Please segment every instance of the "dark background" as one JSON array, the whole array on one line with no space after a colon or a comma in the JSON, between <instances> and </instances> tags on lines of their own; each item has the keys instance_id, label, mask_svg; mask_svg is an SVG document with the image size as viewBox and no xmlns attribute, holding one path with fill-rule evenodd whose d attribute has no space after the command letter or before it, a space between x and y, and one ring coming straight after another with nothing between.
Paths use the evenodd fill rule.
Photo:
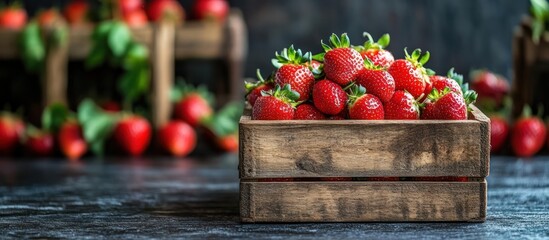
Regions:
<instances>
[{"instance_id":1,"label":"dark background","mask_svg":"<svg viewBox=\"0 0 549 240\"><path fill-rule=\"evenodd\" d=\"M511 40L514 27L519 23L522 16L528 12L529 0L344 0L229 0L232 6L242 9L249 31L249 55L246 70L246 76L251 77L255 76L255 68L262 68L265 75L271 69L270 60L276 51L293 44L304 50L316 52L320 51L320 39L327 39L332 32L338 33L349 32L352 43L357 45L363 42L362 31L368 31L376 38L385 33L390 33L393 39L389 49L394 52L395 57L403 57L403 48L430 50L432 56L428 66L439 73L444 73L451 67L455 67L459 72L466 73L473 68L487 68L510 77L512 70L511 52L512 48ZM62 4L68 1L54 0L29 0L23 1L31 15L38 9ZM181 0L183 6L190 12L193 0Z\"/></svg>"}]
</instances>

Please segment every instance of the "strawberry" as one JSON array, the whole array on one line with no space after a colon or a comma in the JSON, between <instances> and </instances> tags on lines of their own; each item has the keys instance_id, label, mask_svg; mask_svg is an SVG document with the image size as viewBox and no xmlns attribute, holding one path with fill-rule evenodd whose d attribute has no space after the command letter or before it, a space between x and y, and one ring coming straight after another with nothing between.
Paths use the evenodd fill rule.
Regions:
<instances>
[{"instance_id":1,"label":"strawberry","mask_svg":"<svg viewBox=\"0 0 549 240\"><path fill-rule=\"evenodd\" d=\"M505 143L509 133L509 125L507 121L502 117L497 115L494 115L490 117L490 144L491 142L490 148L491 152L497 152L501 150Z\"/></svg>"},{"instance_id":2,"label":"strawberry","mask_svg":"<svg viewBox=\"0 0 549 240\"><path fill-rule=\"evenodd\" d=\"M510 89L508 81L503 77L486 70L478 70L471 72L471 88L477 92L479 96L479 101L486 104L490 104L498 106L502 103L504 96L508 94Z\"/></svg>"},{"instance_id":3,"label":"strawberry","mask_svg":"<svg viewBox=\"0 0 549 240\"><path fill-rule=\"evenodd\" d=\"M295 112L295 108L297 104L295 101L299 98L299 94L291 89L291 85L286 85L282 89L278 84L274 89L268 92L263 92L262 96L258 98L255 104L252 109L252 120L290 120L294 119Z\"/></svg>"},{"instance_id":4,"label":"strawberry","mask_svg":"<svg viewBox=\"0 0 549 240\"><path fill-rule=\"evenodd\" d=\"M309 52L303 54L300 49L295 50L292 44L288 49L284 48L280 55L277 51L275 54L276 58L272 59L272 63L277 69L275 76L275 83L281 86L290 85L293 90L300 94L298 101L303 101L308 99L316 78L311 70L307 65L311 62L311 53Z\"/></svg>"},{"instance_id":5,"label":"strawberry","mask_svg":"<svg viewBox=\"0 0 549 240\"><path fill-rule=\"evenodd\" d=\"M60 14L56 8L48 8L50 9L43 10L38 13L37 19L40 26L40 27L45 28L52 27L54 24L62 19Z\"/></svg>"},{"instance_id":6,"label":"strawberry","mask_svg":"<svg viewBox=\"0 0 549 240\"><path fill-rule=\"evenodd\" d=\"M123 14L123 18L124 22L128 25L128 27L134 28L138 28L146 26L148 22L146 13L143 9L139 9L134 11L133 11Z\"/></svg>"},{"instance_id":7,"label":"strawberry","mask_svg":"<svg viewBox=\"0 0 549 240\"><path fill-rule=\"evenodd\" d=\"M467 113L469 105L476 101L477 97L477 92L468 89L468 85L465 84L460 86L459 90L454 90L450 87L446 87L440 92L433 84L433 89L428 98L421 116L421 119L429 119L452 120L467 120Z\"/></svg>"},{"instance_id":8,"label":"strawberry","mask_svg":"<svg viewBox=\"0 0 549 240\"><path fill-rule=\"evenodd\" d=\"M341 86L329 80L325 79L317 82L314 86L312 94L314 106L319 110L325 114L332 115L337 115L342 112L345 108L348 99L347 95Z\"/></svg>"},{"instance_id":9,"label":"strawberry","mask_svg":"<svg viewBox=\"0 0 549 240\"><path fill-rule=\"evenodd\" d=\"M358 73L363 67L364 61L359 53L355 49L351 48L350 41L348 36L345 32L341 37L341 38L334 34L331 35L330 40L331 46L325 44L321 41L322 46L325 52L323 57L324 67L324 71L327 78L340 85L345 86L355 80Z\"/></svg>"},{"instance_id":10,"label":"strawberry","mask_svg":"<svg viewBox=\"0 0 549 240\"><path fill-rule=\"evenodd\" d=\"M161 127L158 133L158 138L161 146L167 151L173 155L179 157L183 157L187 155L195 149L196 143L196 134L193 128L188 124L182 121L175 120L168 123Z\"/></svg>"},{"instance_id":11,"label":"strawberry","mask_svg":"<svg viewBox=\"0 0 549 240\"><path fill-rule=\"evenodd\" d=\"M432 88L436 89L440 92L444 90L447 86L450 90L457 93L461 95L463 94L462 90L463 80L463 76L454 72L454 68L450 69L446 77L436 75L430 76L431 88L432 92Z\"/></svg>"},{"instance_id":12,"label":"strawberry","mask_svg":"<svg viewBox=\"0 0 549 240\"><path fill-rule=\"evenodd\" d=\"M384 49L390 44L390 38L389 34L385 34L375 42L370 34L364 31L363 36L369 39L361 46L354 47L361 55L364 60L369 59L374 65L379 66L386 69L390 67L390 66L394 61L394 57L391 52Z\"/></svg>"},{"instance_id":13,"label":"strawberry","mask_svg":"<svg viewBox=\"0 0 549 240\"><path fill-rule=\"evenodd\" d=\"M238 135L234 134L233 134L225 136L221 137L220 137L216 139L216 144L219 149L225 152L237 152L239 148L239 144Z\"/></svg>"},{"instance_id":14,"label":"strawberry","mask_svg":"<svg viewBox=\"0 0 549 240\"><path fill-rule=\"evenodd\" d=\"M151 135L151 127L148 121L144 118L140 116L135 115L131 115L125 117L117 123L114 129L114 138L123 151L133 156L137 156L142 154L147 147L149 143Z\"/></svg>"},{"instance_id":15,"label":"strawberry","mask_svg":"<svg viewBox=\"0 0 549 240\"><path fill-rule=\"evenodd\" d=\"M193 7L193 14L196 19L212 19L218 22L224 22L228 14L229 10L229 5L226 0L195 0Z\"/></svg>"},{"instance_id":16,"label":"strawberry","mask_svg":"<svg viewBox=\"0 0 549 240\"><path fill-rule=\"evenodd\" d=\"M183 20L185 16L185 12L183 8L180 3L176 0L154 0L148 3L147 10L147 14L151 21L157 21L163 18L168 18L177 21Z\"/></svg>"},{"instance_id":17,"label":"strawberry","mask_svg":"<svg viewBox=\"0 0 549 240\"><path fill-rule=\"evenodd\" d=\"M32 155L40 157L45 157L49 156L53 153L54 149L54 140L53 135L49 133L35 128L31 126L28 126L26 134L25 147Z\"/></svg>"},{"instance_id":18,"label":"strawberry","mask_svg":"<svg viewBox=\"0 0 549 240\"><path fill-rule=\"evenodd\" d=\"M143 1L141 0L118 0L118 7L123 15L125 15L128 13L136 11L142 9L143 5Z\"/></svg>"},{"instance_id":19,"label":"strawberry","mask_svg":"<svg viewBox=\"0 0 549 240\"><path fill-rule=\"evenodd\" d=\"M181 86L180 96L174 98L178 100L174 108L174 114L177 119L184 121L188 123L194 127L198 126L200 122L209 117L213 114L213 110L209 103L213 97L211 95L204 87L192 88L194 87L187 85Z\"/></svg>"},{"instance_id":20,"label":"strawberry","mask_svg":"<svg viewBox=\"0 0 549 240\"><path fill-rule=\"evenodd\" d=\"M546 128L543 122L540 118L531 115L531 110L529 106L524 106L522 116L516 121L513 127L511 135L511 145L514 152L516 156L523 157L530 157L540 151L545 141L546 135Z\"/></svg>"},{"instance_id":21,"label":"strawberry","mask_svg":"<svg viewBox=\"0 0 549 240\"><path fill-rule=\"evenodd\" d=\"M0 154L11 154L18 144L24 130L24 125L21 120L9 114L2 113L0 116Z\"/></svg>"},{"instance_id":22,"label":"strawberry","mask_svg":"<svg viewBox=\"0 0 549 240\"><path fill-rule=\"evenodd\" d=\"M418 101L419 103L423 103L427 98L430 93L431 93L433 88L432 84L431 76L430 79L431 81L426 81L425 84L425 89L422 95L423 95Z\"/></svg>"},{"instance_id":23,"label":"strawberry","mask_svg":"<svg viewBox=\"0 0 549 240\"><path fill-rule=\"evenodd\" d=\"M414 98L410 93L403 91L397 90L389 101L384 105L385 111L385 119L390 119L401 120L408 119L412 120L415 119L419 119L420 113L418 104Z\"/></svg>"},{"instance_id":24,"label":"strawberry","mask_svg":"<svg viewBox=\"0 0 549 240\"><path fill-rule=\"evenodd\" d=\"M357 85L353 85L351 88L351 92L349 95L348 107L349 115L350 119L375 120L380 120L384 119L384 111L382 103L377 97L371 94L367 94L366 90L363 86Z\"/></svg>"},{"instance_id":25,"label":"strawberry","mask_svg":"<svg viewBox=\"0 0 549 240\"><path fill-rule=\"evenodd\" d=\"M294 119L299 120L322 120L326 119L326 116L311 104L307 103L304 103L297 106Z\"/></svg>"},{"instance_id":26,"label":"strawberry","mask_svg":"<svg viewBox=\"0 0 549 240\"><path fill-rule=\"evenodd\" d=\"M71 121L69 120L63 124L59 130L58 135L58 140L60 149L63 154L71 160L75 160L78 159L86 153L88 147L83 135L82 129L80 125L75 121Z\"/></svg>"},{"instance_id":27,"label":"strawberry","mask_svg":"<svg viewBox=\"0 0 549 240\"><path fill-rule=\"evenodd\" d=\"M27 14L25 10L20 5L16 4L12 4L12 5L7 7L0 10L0 27L17 30L22 29L25 25L27 21Z\"/></svg>"},{"instance_id":28,"label":"strawberry","mask_svg":"<svg viewBox=\"0 0 549 240\"><path fill-rule=\"evenodd\" d=\"M420 48L413 51L411 57L405 49L406 59L399 59L394 61L389 68L388 71L393 77L395 81L395 89L409 92L417 100L424 92L426 86L426 82L429 81L427 70L423 66L429 59L431 53L427 52L422 56Z\"/></svg>"},{"instance_id":29,"label":"strawberry","mask_svg":"<svg viewBox=\"0 0 549 240\"><path fill-rule=\"evenodd\" d=\"M366 59L365 62L366 67L360 71L358 75L356 80L356 84L360 85L366 88L367 92L374 95L379 98L383 102L388 102L394 94L395 90L395 82L392 76L385 70L381 68L376 66L368 59Z\"/></svg>"},{"instance_id":30,"label":"strawberry","mask_svg":"<svg viewBox=\"0 0 549 240\"><path fill-rule=\"evenodd\" d=\"M257 73L258 81L256 82L245 82L245 88L247 92L246 97L246 99L251 106L253 107L257 98L261 96L262 91L266 92L274 88L274 77L272 73L267 80L264 79L260 73L260 69L257 69Z\"/></svg>"},{"instance_id":31,"label":"strawberry","mask_svg":"<svg viewBox=\"0 0 549 240\"><path fill-rule=\"evenodd\" d=\"M89 10L89 6L86 0L73 0L65 6L64 11L63 9L63 14L69 24L73 25L85 23L87 20L87 15Z\"/></svg>"}]
</instances>

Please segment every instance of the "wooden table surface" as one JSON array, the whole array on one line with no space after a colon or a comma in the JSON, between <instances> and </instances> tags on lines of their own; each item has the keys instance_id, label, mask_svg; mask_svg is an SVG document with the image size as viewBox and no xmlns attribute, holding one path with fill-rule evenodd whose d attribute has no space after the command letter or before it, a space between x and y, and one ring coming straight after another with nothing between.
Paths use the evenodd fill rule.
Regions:
<instances>
[{"instance_id":1,"label":"wooden table surface","mask_svg":"<svg viewBox=\"0 0 549 240\"><path fill-rule=\"evenodd\" d=\"M524 238L549 238L549 158L545 157L523 160L507 157L491 157L491 174L488 180L488 214L486 223L411 223L285 224L243 224L239 223L237 155L225 155L216 157L188 159L155 158L147 159L87 159L81 163L70 163L59 159L37 160L0 160L0 238L128 238L132 239L149 238L170 238L181 237L202 239L206 237L213 238L268 238L285 239L292 238L315 239L319 238L352 239L362 239L473 238L507 239Z\"/></svg>"}]
</instances>

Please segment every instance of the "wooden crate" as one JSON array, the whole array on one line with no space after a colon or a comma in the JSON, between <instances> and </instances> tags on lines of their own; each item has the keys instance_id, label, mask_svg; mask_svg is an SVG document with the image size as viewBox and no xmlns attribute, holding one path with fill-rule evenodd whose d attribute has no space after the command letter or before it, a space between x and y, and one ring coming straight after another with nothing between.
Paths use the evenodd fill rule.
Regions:
<instances>
[{"instance_id":1,"label":"wooden crate","mask_svg":"<svg viewBox=\"0 0 549 240\"><path fill-rule=\"evenodd\" d=\"M547 79L549 76L549 32L546 31L541 37L539 43L535 43L532 38L532 19L528 16L524 16L520 25L516 27L513 37L513 76L512 87L513 109L512 114L514 118L518 118L521 114L523 106L527 104L536 109L538 104L543 104L546 109L549 105L549 98L546 91L549 86ZM549 116L549 112L545 111L545 117Z\"/></svg>"},{"instance_id":2,"label":"wooden crate","mask_svg":"<svg viewBox=\"0 0 549 240\"><path fill-rule=\"evenodd\" d=\"M153 123L157 127L162 125L168 121L171 114L170 92L174 81L174 61L186 59L220 59L226 63L228 71L226 87L223 92L216 92L216 98L221 102L242 99L244 93L241 87L243 80L244 63L247 52L247 31L241 12L237 9L232 9L224 24L205 21L186 22L180 26L175 26L171 21L152 23L144 27L131 29L133 38L149 48L152 73L151 91ZM91 48L91 36L93 32L93 26L69 27L68 44L57 49L48 49L44 71L42 75L43 89L43 96L42 107L56 102L67 103L67 66L69 60L82 60L86 58ZM0 59L19 59L18 42L20 31L9 30L0 28Z\"/></svg>"},{"instance_id":3,"label":"wooden crate","mask_svg":"<svg viewBox=\"0 0 549 240\"><path fill-rule=\"evenodd\" d=\"M350 120L340 121L263 121L251 120L249 116L243 116L240 121L240 213L242 222L337 222L360 221L464 221L477 222L486 220L486 178L489 172L489 119L474 106L469 120L459 121L436 121L432 120L400 121L393 120L371 121ZM444 181L452 176L468 177L468 182ZM385 181L371 177L400 177L400 181ZM418 177L435 177L438 181L417 181Z\"/></svg>"}]
</instances>

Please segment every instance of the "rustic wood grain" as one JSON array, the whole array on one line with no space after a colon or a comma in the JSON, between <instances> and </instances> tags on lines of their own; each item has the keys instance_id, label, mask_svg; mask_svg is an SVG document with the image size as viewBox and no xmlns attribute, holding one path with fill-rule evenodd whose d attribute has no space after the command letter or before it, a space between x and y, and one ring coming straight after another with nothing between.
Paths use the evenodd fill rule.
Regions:
<instances>
[{"instance_id":1,"label":"rustic wood grain","mask_svg":"<svg viewBox=\"0 0 549 240\"><path fill-rule=\"evenodd\" d=\"M171 109L170 92L173 86L174 70L174 49L175 23L172 21L161 21L156 25L154 37L154 46L151 60L153 73L152 90L152 101L153 105L152 109L153 113L153 125L158 128L162 126L168 122L171 115Z\"/></svg>"},{"instance_id":2,"label":"rustic wood grain","mask_svg":"<svg viewBox=\"0 0 549 240\"><path fill-rule=\"evenodd\" d=\"M484 221L486 216L486 181L481 182L241 182L241 221L246 222L326 222L395 221L464 221L475 222Z\"/></svg>"},{"instance_id":3,"label":"rustic wood grain","mask_svg":"<svg viewBox=\"0 0 549 240\"><path fill-rule=\"evenodd\" d=\"M47 41L51 41L51 36L53 29L44 29L44 41L48 47L47 48L47 53L44 61L43 84L42 90L43 92L43 106L47 106L54 103L58 103L67 104L67 75L68 55L69 47L68 42L64 42L57 47ZM66 27L66 23L57 23L62 25L57 27ZM65 39L65 41L70 41L70 39Z\"/></svg>"},{"instance_id":4,"label":"rustic wood grain","mask_svg":"<svg viewBox=\"0 0 549 240\"><path fill-rule=\"evenodd\" d=\"M264 121L250 120L249 116L242 117L240 124L240 174L242 179L256 178L350 176L358 177L379 176L453 176L486 177L489 171L489 119L474 107L471 120L457 121L437 121L433 120L401 121L388 120L374 121L351 120L339 121Z\"/></svg>"},{"instance_id":5,"label":"rustic wood grain","mask_svg":"<svg viewBox=\"0 0 549 240\"><path fill-rule=\"evenodd\" d=\"M228 17L226 29L227 39L227 46L226 60L228 64L229 74L229 95L227 100L237 101L242 99L244 95L244 88L242 88L243 80L242 78L244 70L244 63L247 53L248 44L247 41L247 31L245 22L240 11L233 9L232 14Z\"/></svg>"}]
</instances>

